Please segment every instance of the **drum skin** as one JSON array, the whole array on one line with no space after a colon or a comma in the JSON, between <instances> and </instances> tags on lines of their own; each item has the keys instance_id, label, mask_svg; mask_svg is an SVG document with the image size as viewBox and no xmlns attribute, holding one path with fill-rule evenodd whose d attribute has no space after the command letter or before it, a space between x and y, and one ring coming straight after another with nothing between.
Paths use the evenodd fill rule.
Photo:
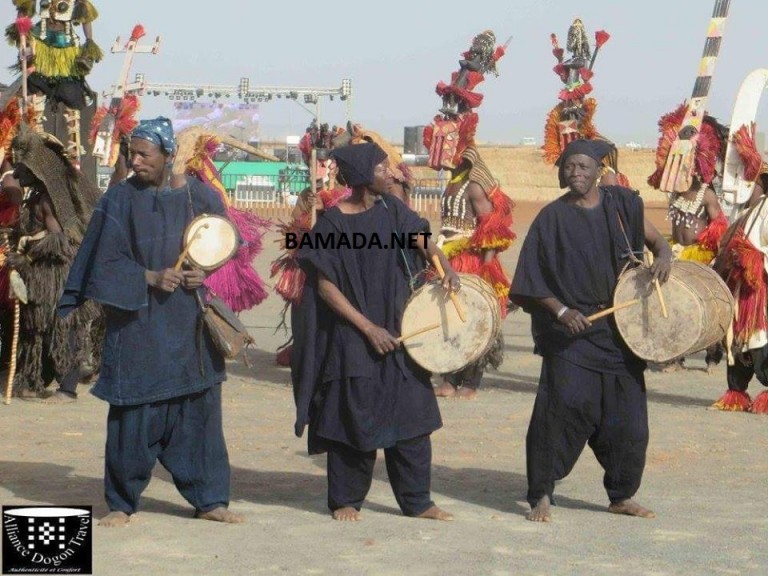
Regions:
<instances>
[{"instance_id":1,"label":"drum skin","mask_svg":"<svg viewBox=\"0 0 768 576\"><path fill-rule=\"evenodd\" d=\"M700 263L688 261L673 261L670 278L661 288L669 318L663 318L660 303L651 280L651 274L648 268L637 268L627 271L620 276L614 295L614 305L636 299L642 300L638 304L615 312L614 316L617 327L625 343L637 356L645 360L660 363L672 361L705 349L723 339L733 318L734 302L730 291L719 275L710 268Z\"/></svg>"},{"instance_id":2,"label":"drum skin","mask_svg":"<svg viewBox=\"0 0 768 576\"><path fill-rule=\"evenodd\" d=\"M184 234L185 245L190 247L186 258L197 268L208 271L217 269L234 256L239 246L239 234L233 224L224 216L203 214L190 222Z\"/></svg>"},{"instance_id":3,"label":"drum skin","mask_svg":"<svg viewBox=\"0 0 768 576\"><path fill-rule=\"evenodd\" d=\"M481 358L491 346L501 327L500 313L498 301L492 288L488 283L475 275L459 274L462 286L457 293L466 317L466 322L461 321L453 303L438 281L428 283L413 294L406 304L401 324L401 334L406 335L426 326L439 323L441 327L407 339L402 343L407 352L416 363L433 373L447 373L457 371Z\"/></svg>"}]
</instances>

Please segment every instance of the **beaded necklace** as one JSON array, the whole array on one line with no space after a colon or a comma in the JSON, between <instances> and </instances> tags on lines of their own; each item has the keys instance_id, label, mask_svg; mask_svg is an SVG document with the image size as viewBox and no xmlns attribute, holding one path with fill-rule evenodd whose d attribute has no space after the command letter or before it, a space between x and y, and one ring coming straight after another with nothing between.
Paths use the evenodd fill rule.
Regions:
<instances>
[{"instance_id":1,"label":"beaded necklace","mask_svg":"<svg viewBox=\"0 0 768 576\"><path fill-rule=\"evenodd\" d=\"M702 218L704 214L703 198L706 189L703 185L693 200L686 199L683 194L679 194L669 205L667 219L677 226L683 224L685 228L696 228L698 224L698 219Z\"/></svg>"},{"instance_id":2,"label":"beaded necklace","mask_svg":"<svg viewBox=\"0 0 768 576\"><path fill-rule=\"evenodd\" d=\"M455 194L449 195L444 194L441 200L441 210L442 230L453 232L464 232L473 230L474 226L467 220L467 202L465 193L470 181L468 178L461 187Z\"/></svg>"}]
</instances>

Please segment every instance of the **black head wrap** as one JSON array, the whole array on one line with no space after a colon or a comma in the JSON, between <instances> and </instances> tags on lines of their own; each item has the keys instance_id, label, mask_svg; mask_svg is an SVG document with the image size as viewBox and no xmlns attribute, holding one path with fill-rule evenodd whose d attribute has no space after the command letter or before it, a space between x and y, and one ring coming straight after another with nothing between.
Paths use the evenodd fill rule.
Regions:
<instances>
[{"instance_id":1,"label":"black head wrap","mask_svg":"<svg viewBox=\"0 0 768 576\"><path fill-rule=\"evenodd\" d=\"M577 139L568 144L556 162L559 169L558 173L560 188L566 188L568 185L564 173L564 166L568 158L574 155L582 154L594 159L599 164L616 147L611 143L604 140L599 140Z\"/></svg>"},{"instance_id":2,"label":"black head wrap","mask_svg":"<svg viewBox=\"0 0 768 576\"><path fill-rule=\"evenodd\" d=\"M334 149L331 155L335 160L339 169L342 178L345 184L350 187L370 185L373 181L374 168L389 157L376 143L362 143Z\"/></svg>"}]
</instances>

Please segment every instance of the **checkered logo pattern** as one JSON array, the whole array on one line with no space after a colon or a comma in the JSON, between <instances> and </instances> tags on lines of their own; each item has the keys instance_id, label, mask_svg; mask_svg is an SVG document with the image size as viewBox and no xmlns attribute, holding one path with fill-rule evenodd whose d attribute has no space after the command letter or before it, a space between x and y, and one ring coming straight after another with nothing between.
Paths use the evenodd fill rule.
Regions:
<instances>
[{"instance_id":1,"label":"checkered logo pattern","mask_svg":"<svg viewBox=\"0 0 768 576\"><path fill-rule=\"evenodd\" d=\"M48 546L52 544L57 544L57 549L64 550L66 547L66 533L65 518L51 519L42 519L28 518L28 548L33 551L40 543L44 546Z\"/></svg>"}]
</instances>

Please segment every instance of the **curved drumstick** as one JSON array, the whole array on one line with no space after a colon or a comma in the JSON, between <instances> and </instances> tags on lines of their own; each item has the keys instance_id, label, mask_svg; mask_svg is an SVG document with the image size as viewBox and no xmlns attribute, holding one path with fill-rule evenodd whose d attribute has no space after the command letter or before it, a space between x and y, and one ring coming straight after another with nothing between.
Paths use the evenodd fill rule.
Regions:
<instances>
[{"instance_id":1,"label":"curved drumstick","mask_svg":"<svg viewBox=\"0 0 768 576\"><path fill-rule=\"evenodd\" d=\"M435 323L418 329L405 335L401 336L397 339L400 343L406 340L426 332L440 328L442 324L440 323Z\"/></svg>"},{"instance_id":2,"label":"curved drumstick","mask_svg":"<svg viewBox=\"0 0 768 576\"><path fill-rule=\"evenodd\" d=\"M633 306L641 302L641 299L634 299L632 300L618 304L612 307L603 310L588 317L587 316L587 320L591 322L609 315L619 310Z\"/></svg>"},{"instance_id":3,"label":"curved drumstick","mask_svg":"<svg viewBox=\"0 0 768 576\"><path fill-rule=\"evenodd\" d=\"M458 315L460 319L463 323L466 322L466 317L460 302L456 294L452 291L453 290L449 291L449 295L456 309ZM433 254L432 258L432 262L436 269L442 281L445 276L445 272L437 254Z\"/></svg>"},{"instance_id":4,"label":"curved drumstick","mask_svg":"<svg viewBox=\"0 0 768 576\"><path fill-rule=\"evenodd\" d=\"M664 297L662 293L660 284L657 278L654 283L655 290L657 294L661 309L663 318L667 320L669 316Z\"/></svg>"},{"instance_id":5,"label":"curved drumstick","mask_svg":"<svg viewBox=\"0 0 768 576\"><path fill-rule=\"evenodd\" d=\"M179 271L181 268L186 258L193 243L200 235L202 229L209 228L209 223L203 223L196 229L194 235L190 239L180 256L174 268L175 271Z\"/></svg>"}]
</instances>

